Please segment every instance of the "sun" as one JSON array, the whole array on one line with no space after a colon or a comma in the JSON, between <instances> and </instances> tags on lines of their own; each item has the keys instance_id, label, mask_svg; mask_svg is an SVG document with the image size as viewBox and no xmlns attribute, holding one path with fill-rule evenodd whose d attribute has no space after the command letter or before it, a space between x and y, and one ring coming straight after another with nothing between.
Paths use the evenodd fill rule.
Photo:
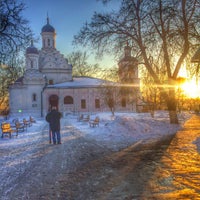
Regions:
<instances>
[{"instance_id":1,"label":"sun","mask_svg":"<svg viewBox=\"0 0 200 200\"><path fill-rule=\"evenodd\" d=\"M200 97L200 87L198 83L194 80L192 79L193 80L189 80L185 82L181 85L181 87L186 96L192 98L196 98Z\"/></svg>"}]
</instances>

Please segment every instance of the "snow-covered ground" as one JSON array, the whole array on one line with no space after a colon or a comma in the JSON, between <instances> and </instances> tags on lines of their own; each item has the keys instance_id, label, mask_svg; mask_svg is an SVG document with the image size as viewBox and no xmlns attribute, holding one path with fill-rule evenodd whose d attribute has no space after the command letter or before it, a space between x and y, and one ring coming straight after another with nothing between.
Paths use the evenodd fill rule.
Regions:
<instances>
[{"instance_id":1,"label":"snow-covered ground","mask_svg":"<svg viewBox=\"0 0 200 200\"><path fill-rule=\"evenodd\" d=\"M50 172L55 170L52 167L60 170L57 178L59 181L59 174L69 172L70 175L77 166L82 166L82 162L89 160L93 155L95 159L105 146L105 152L119 151L133 144L152 142L164 136L174 134L183 127L185 121L193 115L190 113L183 112L178 115L180 124L170 124L169 121L168 112L162 111L156 111L153 119L149 113L115 113L115 117L109 112L96 113L89 116L93 119L97 116L100 118L100 125L94 128L89 126L88 122L77 121L78 115L70 114L61 119L61 129L62 145L56 145L56 148L48 143L48 124L44 118L36 118L36 122L24 132L19 133L18 137L13 136L10 140L8 137L0 138L0 171L1 169L0 178L0 192L2 200L7 200L16 195L31 195L35 194L35 189L30 185L36 185L40 183L46 184L41 192L43 194L43 190L48 192L52 191L51 187L47 184L55 181L50 176L46 176L46 171ZM200 140L196 140L195 144L198 150L200 149ZM97 155L91 154L90 150L96 150ZM18 116L19 119L28 118L30 116ZM23 190L18 190L16 189L22 185L23 185ZM12 121L13 117L10 117L9 121ZM27 200L32 198L23 198ZM99 148L95 147L99 144Z\"/></svg>"},{"instance_id":2,"label":"snow-covered ground","mask_svg":"<svg viewBox=\"0 0 200 200\"><path fill-rule=\"evenodd\" d=\"M91 115L91 119L94 119L97 115L100 119L99 127L92 128L85 122L81 122L77 121L77 116L69 115L67 118L69 122L83 133L88 136L98 141L103 141L109 145L112 143L116 145L116 148L121 148L125 146L129 145L134 142L144 142L165 136L165 135L172 134L176 133L179 129L181 129L185 121L191 117L191 113L185 112L178 114L179 124L170 124L169 121L168 111L156 111L153 118L151 117L150 113L115 113L115 116L108 112L106 113L99 113Z\"/></svg>"},{"instance_id":3,"label":"snow-covered ground","mask_svg":"<svg viewBox=\"0 0 200 200\"><path fill-rule=\"evenodd\" d=\"M81 131L83 135L90 137L98 141L102 141L109 145L109 143L113 143L118 146L115 148L120 148L134 142L144 142L148 140L153 140L159 137L164 136L168 134L173 134L183 127L184 122L191 116L191 113L185 112L178 114L179 120L179 124L170 124L169 121L168 111L156 111L153 118L149 113L115 113L115 117L109 112L102 112L90 115L90 119L94 119L97 115L100 119L99 127L90 127L88 123L77 120L77 115L70 114L66 116L63 120L67 120L75 128ZM43 118L38 118L36 123L30 128L28 128L28 133L20 133L20 143L25 143L34 138L32 137L40 137L40 132L47 123ZM19 143L13 139L7 140L6 144L10 146L11 145L19 145ZM0 145L5 145L5 140L0 139ZM20 116L19 119L25 118L29 119L29 116ZM61 133L65 131L63 126L62 128ZM9 121L12 121L13 117L10 117Z\"/></svg>"}]
</instances>

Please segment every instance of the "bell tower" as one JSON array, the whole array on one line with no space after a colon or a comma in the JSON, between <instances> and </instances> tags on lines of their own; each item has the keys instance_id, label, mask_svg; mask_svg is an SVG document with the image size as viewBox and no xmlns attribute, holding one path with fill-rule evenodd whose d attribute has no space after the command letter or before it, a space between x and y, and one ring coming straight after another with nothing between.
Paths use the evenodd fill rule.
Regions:
<instances>
[{"instance_id":1,"label":"bell tower","mask_svg":"<svg viewBox=\"0 0 200 200\"><path fill-rule=\"evenodd\" d=\"M50 25L49 21L49 17L47 15L47 24L43 26L41 34L42 36L42 49L51 49L51 48L55 49L56 47L56 33L54 27Z\"/></svg>"},{"instance_id":2,"label":"bell tower","mask_svg":"<svg viewBox=\"0 0 200 200\"><path fill-rule=\"evenodd\" d=\"M131 55L131 48L128 43L127 43L125 47L124 48L124 55L120 61L118 63L118 74L121 85L120 91L121 99L121 105L126 109L129 107L130 110L137 110L137 105L138 99L140 95L140 81L138 75L138 62L136 58Z\"/></svg>"},{"instance_id":3,"label":"bell tower","mask_svg":"<svg viewBox=\"0 0 200 200\"><path fill-rule=\"evenodd\" d=\"M138 82L138 62L136 58L131 56L131 47L127 44L124 48L124 55L122 59L118 62L119 69L118 73L120 82L122 83L137 84Z\"/></svg>"}]
</instances>

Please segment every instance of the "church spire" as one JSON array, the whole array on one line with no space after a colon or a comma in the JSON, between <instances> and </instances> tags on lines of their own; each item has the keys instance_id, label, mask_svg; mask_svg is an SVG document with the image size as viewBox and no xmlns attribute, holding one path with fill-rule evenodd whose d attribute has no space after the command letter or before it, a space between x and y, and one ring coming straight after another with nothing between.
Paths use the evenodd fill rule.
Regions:
<instances>
[{"instance_id":1,"label":"church spire","mask_svg":"<svg viewBox=\"0 0 200 200\"><path fill-rule=\"evenodd\" d=\"M35 46L33 44L33 39L31 39L31 47Z\"/></svg>"},{"instance_id":2,"label":"church spire","mask_svg":"<svg viewBox=\"0 0 200 200\"><path fill-rule=\"evenodd\" d=\"M49 20L48 11L47 14L47 25L49 25Z\"/></svg>"},{"instance_id":3,"label":"church spire","mask_svg":"<svg viewBox=\"0 0 200 200\"><path fill-rule=\"evenodd\" d=\"M125 57L131 57L131 47L129 45L128 40L124 49Z\"/></svg>"}]
</instances>

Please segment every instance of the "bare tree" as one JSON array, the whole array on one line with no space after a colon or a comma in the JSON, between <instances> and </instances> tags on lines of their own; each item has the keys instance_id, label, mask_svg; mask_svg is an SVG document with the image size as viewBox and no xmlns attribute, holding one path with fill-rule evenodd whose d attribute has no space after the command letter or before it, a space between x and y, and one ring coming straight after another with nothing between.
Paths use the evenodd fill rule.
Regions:
<instances>
[{"instance_id":1,"label":"bare tree","mask_svg":"<svg viewBox=\"0 0 200 200\"><path fill-rule=\"evenodd\" d=\"M99 77L101 74L101 69L98 64L89 64L88 61L88 56L86 52L76 51L77 52L72 52L72 53L68 55L68 61L72 64L73 68L73 76L84 76Z\"/></svg>"},{"instance_id":2,"label":"bare tree","mask_svg":"<svg viewBox=\"0 0 200 200\"><path fill-rule=\"evenodd\" d=\"M24 66L24 61L20 58L13 56L12 60L10 57L9 62L9 64L7 65L0 65L0 109L6 111L6 113L9 109L8 101L9 85L13 83L19 77L23 75L24 69L22 66Z\"/></svg>"},{"instance_id":3,"label":"bare tree","mask_svg":"<svg viewBox=\"0 0 200 200\"><path fill-rule=\"evenodd\" d=\"M110 68L102 68L97 64L92 65L88 63L88 57L86 52L76 51L68 55L68 61L72 64L73 68L73 75L76 76L88 76L96 78L100 78L104 80L100 92L105 105L108 106L112 114L114 115L117 99L116 95L117 93L116 86L116 82L118 78L118 68L114 67Z\"/></svg>"},{"instance_id":4,"label":"bare tree","mask_svg":"<svg viewBox=\"0 0 200 200\"><path fill-rule=\"evenodd\" d=\"M119 80L118 71L118 67L116 66L112 66L114 67L108 67L101 70L101 76L100 78L111 81L116 82Z\"/></svg>"},{"instance_id":5,"label":"bare tree","mask_svg":"<svg viewBox=\"0 0 200 200\"><path fill-rule=\"evenodd\" d=\"M22 75L23 69L23 62L20 56L25 49L29 44L32 37L32 33L28 25L28 21L22 17L22 12L25 8L25 5L14 0L1 0L0 3L0 107L3 103L6 110L8 107L8 88L11 83L15 81L18 77Z\"/></svg>"},{"instance_id":6,"label":"bare tree","mask_svg":"<svg viewBox=\"0 0 200 200\"><path fill-rule=\"evenodd\" d=\"M101 96L103 100L103 101L102 105L106 105L110 110L113 116L114 116L116 107L119 101L119 88L117 83L110 81L105 80L104 83L102 83L100 91Z\"/></svg>"},{"instance_id":7,"label":"bare tree","mask_svg":"<svg viewBox=\"0 0 200 200\"><path fill-rule=\"evenodd\" d=\"M200 38L198 33L199 29L199 18L200 14L199 9L200 0L193 0L189 1L183 0L130 0L122 0L119 11L113 11L109 13L94 13L90 23L84 25L78 34L74 38L74 43L85 45L90 45L100 53L105 52L106 48L112 46L113 50L120 50L127 40L132 45L132 49L140 63L142 65L147 69L149 74L153 79L155 85L160 89L161 95L165 100L168 107L171 123L178 123L176 111L175 85L178 74L182 65L191 54L195 45ZM108 0L102 0L102 2L107 3L110 1ZM158 75L163 74L162 78ZM160 73L158 74L157 69Z\"/></svg>"},{"instance_id":8,"label":"bare tree","mask_svg":"<svg viewBox=\"0 0 200 200\"><path fill-rule=\"evenodd\" d=\"M7 60L9 59L9 55L14 53L19 52L25 48L29 44L30 40L32 37L32 33L28 25L28 21L23 18L22 16L22 12L25 8L25 5L14 0L1 0L0 3L0 64L6 64Z\"/></svg>"}]
</instances>

